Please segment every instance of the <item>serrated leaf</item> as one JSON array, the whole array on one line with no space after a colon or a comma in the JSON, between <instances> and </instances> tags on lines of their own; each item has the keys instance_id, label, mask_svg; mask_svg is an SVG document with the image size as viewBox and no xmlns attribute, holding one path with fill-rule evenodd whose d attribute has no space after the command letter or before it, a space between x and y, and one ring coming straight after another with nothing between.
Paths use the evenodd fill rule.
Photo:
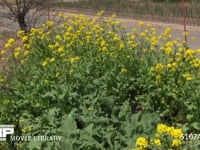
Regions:
<instances>
[{"instance_id":1,"label":"serrated leaf","mask_svg":"<svg viewBox=\"0 0 200 150\"><path fill-rule=\"evenodd\" d=\"M62 126L61 130L62 129L64 135L68 137L69 136L72 134L75 134L76 133L77 125L74 119L73 115L74 111L73 110L70 114L66 115L63 117L63 121L61 122L63 122Z\"/></svg>"},{"instance_id":2,"label":"serrated leaf","mask_svg":"<svg viewBox=\"0 0 200 150\"><path fill-rule=\"evenodd\" d=\"M193 117L193 115L189 114L187 115L186 116L187 120L190 121Z\"/></svg>"},{"instance_id":3,"label":"serrated leaf","mask_svg":"<svg viewBox=\"0 0 200 150\"><path fill-rule=\"evenodd\" d=\"M197 123L192 123L191 126L192 127L198 130L200 129L200 123L199 123L195 122Z\"/></svg>"},{"instance_id":4,"label":"serrated leaf","mask_svg":"<svg viewBox=\"0 0 200 150\"><path fill-rule=\"evenodd\" d=\"M31 150L40 150L41 148L42 141L37 141L31 140L28 145L28 148Z\"/></svg>"},{"instance_id":5,"label":"serrated leaf","mask_svg":"<svg viewBox=\"0 0 200 150\"><path fill-rule=\"evenodd\" d=\"M55 98L55 97L57 94L58 93L54 90L50 91L49 91L42 95L43 98L50 97Z\"/></svg>"}]
</instances>

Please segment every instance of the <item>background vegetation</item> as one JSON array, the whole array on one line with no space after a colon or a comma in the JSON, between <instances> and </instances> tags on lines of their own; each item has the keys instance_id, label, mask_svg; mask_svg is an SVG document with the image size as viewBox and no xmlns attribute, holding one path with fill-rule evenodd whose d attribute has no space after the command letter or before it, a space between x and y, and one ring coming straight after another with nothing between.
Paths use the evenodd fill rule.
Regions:
<instances>
[{"instance_id":1,"label":"background vegetation","mask_svg":"<svg viewBox=\"0 0 200 150\"><path fill-rule=\"evenodd\" d=\"M101 10L105 10L108 15L111 15L113 13L117 14L117 16L121 16L131 18L137 19L141 20L141 19L154 21L167 22L182 24L183 21L182 16L182 6L181 1L172 1L169 4L167 0L161 3L161 1L142 1L120 0L108 0L88 0L86 1L70 2L58 3L57 5L62 8L63 6L66 10L69 9L73 9L85 12L90 13L96 14L96 12ZM193 1L194 3L190 1L187 1L186 6L187 23L191 25L200 25L200 11L200 4Z\"/></svg>"}]
</instances>

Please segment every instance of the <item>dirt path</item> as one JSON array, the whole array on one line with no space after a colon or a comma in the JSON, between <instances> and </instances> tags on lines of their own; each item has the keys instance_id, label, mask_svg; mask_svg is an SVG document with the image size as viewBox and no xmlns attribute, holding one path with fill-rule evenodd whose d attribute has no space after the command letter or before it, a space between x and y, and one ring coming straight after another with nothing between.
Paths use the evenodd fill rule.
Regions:
<instances>
[{"instance_id":1,"label":"dirt path","mask_svg":"<svg viewBox=\"0 0 200 150\"><path fill-rule=\"evenodd\" d=\"M158 34L162 32L163 32L166 27L170 27L172 29L172 33L173 39L180 38L182 40L184 40L185 39L183 35L183 25L171 24L155 22L146 22L144 23L149 23L153 25L156 29L157 33ZM200 48L200 27L188 26L187 27L188 34L187 39L188 43L187 41L189 47L195 49ZM132 28L135 27L139 29L138 26L139 21L138 20L124 19L120 19L122 18L118 19L122 24L126 25L128 31L131 31Z\"/></svg>"},{"instance_id":2,"label":"dirt path","mask_svg":"<svg viewBox=\"0 0 200 150\"><path fill-rule=\"evenodd\" d=\"M12 20L5 17L5 10L1 9L0 10L0 48L4 47L3 46L2 41L5 41L6 37L5 33L13 32L19 29L18 24ZM144 22L147 23L151 23L156 29L158 34L164 31L165 28L168 27L172 28L172 34L173 38L179 38L183 40L184 38L182 32L183 34L183 27L182 25L172 24L163 23L155 22ZM200 48L200 27L187 26L187 29L189 33L188 36L188 46L191 48L195 49ZM131 31L133 27L138 28L138 30L140 30L138 26L138 20L129 19L121 18L117 18L121 23L127 27L127 31ZM71 12L76 13L80 13L82 12L74 11L59 10L61 9L57 10L56 11L62 11L65 15L69 15ZM86 14L86 16L90 17L94 17L94 16ZM194 39L193 37L195 37L195 41ZM55 10L54 12L55 13Z\"/></svg>"}]
</instances>

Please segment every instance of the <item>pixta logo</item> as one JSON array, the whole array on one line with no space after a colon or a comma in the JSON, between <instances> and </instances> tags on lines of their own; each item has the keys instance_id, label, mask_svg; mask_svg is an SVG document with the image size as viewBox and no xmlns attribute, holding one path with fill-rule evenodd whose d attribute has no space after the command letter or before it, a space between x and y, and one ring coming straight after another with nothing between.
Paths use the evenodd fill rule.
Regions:
<instances>
[{"instance_id":1,"label":"pixta logo","mask_svg":"<svg viewBox=\"0 0 200 150\"><path fill-rule=\"evenodd\" d=\"M6 136L14 133L14 125L0 125L0 141L6 141Z\"/></svg>"}]
</instances>

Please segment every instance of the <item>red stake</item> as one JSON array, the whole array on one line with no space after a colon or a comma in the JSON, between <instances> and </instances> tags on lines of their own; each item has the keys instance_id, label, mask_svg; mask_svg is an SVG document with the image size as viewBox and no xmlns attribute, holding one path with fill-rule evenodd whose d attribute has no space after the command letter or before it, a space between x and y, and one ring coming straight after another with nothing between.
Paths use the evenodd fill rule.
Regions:
<instances>
[{"instance_id":1,"label":"red stake","mask_svg":"<svg viewBox=\"0 0 200 150\"><path fill-rule=\"evenodd\" d=\"M185 2L186 1L182 0L182 11L183 19L184 31L184 35L186 47L187 47L187 35L186 22L186 13Z\"/></svg>"}]
</instances>

